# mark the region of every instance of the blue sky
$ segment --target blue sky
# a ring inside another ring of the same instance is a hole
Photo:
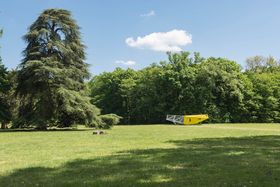
[[[225,57],[234,60],[243,65],[247,57],[259,55],[280,57],[280,0],[274,0],[171,0],[102,0],[7,0],[1,2],[0,11],[0,25],[4,30],[4,35],[0,40],[1,47],[0,51],[4,64],[10,68],[15,68],[20,62],[22,58],[21,53],[25,46],[22,36],[27,32],[27,28],[39,15],[44,9],[53,8],[62,8],[70,10],[81,28],[82,39],[86,46],[87,58],[86,62],[90,64],[91,73],[96,74],[106,71],[111,71],[118,66],[125,68],[130,67],[137,69],[143,68],[154,62],[166,59],[165,50],[172,49],[200,52],[203,57]]]

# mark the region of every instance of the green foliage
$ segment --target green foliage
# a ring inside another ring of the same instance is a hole
[[[250,109],[252,116],[252,122],[280,122],[280,109],[279,111],[280,105],[280,72],[276,73],[267,73],[253,74],[249,72],[247,73],[248,77],[252,83],[252,96],[251,100],[252,104],[250,107]]]
[[[61,127],[66,127],[76,123],[82,123],[88,125],[92,123],[97,123],[97,117],[99,110],[94,106],[90,102],[84,82],[85,79],[89,78],[88,65],[84,62],[85,58],[84,50],[85,46],[81,43],[79,28],[75,21],[71,17],[70,11],[59,9],[49,9],[44,11],[30,27],[28,33],[24,36],[27,46],[23,53],[25,57],[19,67],[16,92],[20,99],[20,103],[17,122],[21,126],[35,125],[39,129],[45,129],[49,125],[56,124]]]
[[[255,63],[259,58],[251,60],[250,68],[246,72],[242,72],[241,66],[235,62],[224,58],[203,58],[197,53],[191,54],[187,52],[179,53],[168,53],[168,62],[164,61],[150,66],[138,71],[130,70],[132,69],[125,70],[118,68],[114,71],[110,73],[104,73],[93,78],[89,85],[91,90],[92,102],[102,109],[106,113],[115,113],[124,117],[122,122],[128,124],[151,123],[164,123],[166,114],[199,114],[204,113],[209,114],[210,118],[207,122],[279,122],[279,92],[280,88],[279,83],[279,64],[273,57],[263,58],[265,63]]]
[[[280,62],[275,59],[275,58],[271,56],[267,57],[259,56],[253,56],[255,57],[251,57],[246,60],[246,70],[252,72],[256,73],[269,72],[279,72],[280,70]]]
[[[11,85],[9,80],[8,73],[7,69],[2,62],[2,59],[0,55],[0,119],[1,129],[6,128],[7,124],[11,121],[12,117],[11,109],[9,101],[9,92],[11,88]],[[0,30],[0,37],[2,36],[3,30]]]
[[[102,121],[102,123],[96,127],[99,127],[97,128],[108,129],[112,127],[112,126],[116,125],[121,121],[119,120],[123,118],[115,114],[104,114],[106,115],[101,115],[100,117]]]
[[[235,62],[220,58],[210,58],[200,64],[196,80],[196,88],[195,90],[196,94],[195,101],[196,99],[196,104],[200,109],[202,113],[207,113],[210,117],[210,121],[217,122],[237,122],[240,120],[239,116],[241,111],[240,108],[242,104],[244,97],[242,91],[244,87],[242,80],[240,79],[241,75],[241,67]]]
[[[11,87],[8,77],[8,72],[7,70],[2,63],[0,57],[0,123],[2,124],[1,128],[5,128],[7,123],[9,123],[11,120],[12,116],[10,108],[9,99],[9,91]]]
[[[102,113],[108,114],[109,113],[115,113],[121,116],[125,116],[124,121],[129,122],[131,114],[131,109],[133,108],[132,104],[133,88],[135,84],[134,80],[136,79],[137,75],[136,71],[131,69],[125,70],[118,68],[112,73],[104,73],[94,77],[90,82],[89,85],[91,92],[92,101],[97,107],[102,108]]]
[[[279,85],[280,77],[280,65],[279,61],[272,57],[255,56],[247,59],[247,69],[245,73],[246,79],[245,81],[247,86],[244,90],[246,110],[244,115],[248,122],[279,122],[280,110],[280,94],[279,96],[280,88],[280,83]]]

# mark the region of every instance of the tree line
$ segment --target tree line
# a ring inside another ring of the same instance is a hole
[[[164,123],[166,114],[198,114],[205,113],[210,116],[209,122],[280,122],[279,100],[280,96],[280,69],[279,61],[272,57],[255,56],[247,59],[247,70],[242,70],[241,66],[235,62],[224,58],[202,58],[199,53],[192,54],[188,52],[174,53],[167,53],[168,60],[153,64],[141,70],[125,69],[117,68],[112,72],[105,72],[95,76],[89,81],[90,77],[88,66],[85,62],[85,46],[81,40],[79,27],[69,11],[61,9],[46,9],[29,28],[27,34],[23,37],[26,43],[22,61],[15,70],[7,70],[0,57],[0,118],[1,128],[26,128],[33,127],[42,130],[52,127],[69,127],[75,124],[82,124],[93,127],[108,128],[120,121],[125,124]]]
[[[126,70],[118,68],[112,72],[105,72],[94,77],[89,84],[91,91],[92,102],[103,111],[107,113],[113,112],[123,117],[123,123],[130,124],[157,123],[164,123],[167,114],[185,115],[186,114],[209,114],[209,122],[280,122],[280,66],[279,61],[272,57],[255,56],[247,59],[245,71],[236,62],[223,58],[202,58],[199,53],[180,52],[182,53],[168,53],[168,60],[150,66],[138,71],[131,69]]]

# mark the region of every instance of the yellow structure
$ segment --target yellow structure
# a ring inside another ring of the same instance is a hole
[[[167,115],[166,120],[169,121],[173,122],[175,124],[179,124],[190,125],[197,124],[208,119],[209,118],[207,114],[201,114],[197,115]]]
[[[202,114],[200,115],[184,115],[184,124],[186,125],[190,125],[197,124],[208,119],[209,118],[207,114]]]

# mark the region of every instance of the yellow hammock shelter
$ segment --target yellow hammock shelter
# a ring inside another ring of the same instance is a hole
[[[209,118],[207,114],[199,114],[197,115],[167,115],[166,120],[174,123],[175,124],[179,124],[190,125],[197,124],[208,119]]]

